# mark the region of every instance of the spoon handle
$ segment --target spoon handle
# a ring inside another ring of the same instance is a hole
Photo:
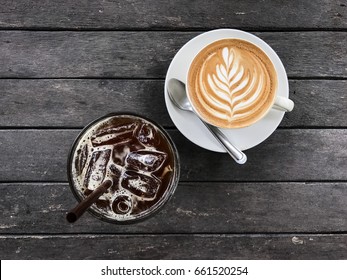
[[[224,134],[217,128],[209,124],[202,120],[201,120],[211,133],[216,139],[225,149],[232,158],[239,164],[244,164],[247,160],[247,156],[242,151],[237,148],[232,144],[230,142]]]

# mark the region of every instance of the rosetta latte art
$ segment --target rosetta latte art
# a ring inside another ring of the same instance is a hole
[[[249,42],[241,41],[243,44],[228,45],[220,47],[205,52],[205,57],[197,57],[199,63],[195,62],[190,91],[194,106],[198,112],[205,119],[215,125],[225,127],[242,127],[248,125],[268,108],[267,104],[271,104],[274,97],[274,79],[269,72],[269,66],[272,66],[271,62],[263,59],[268,59],[265,54],[261,56],[256,52],[248,46]]]

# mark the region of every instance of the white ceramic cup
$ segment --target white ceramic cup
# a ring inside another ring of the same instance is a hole
[[[237,37],[230,37],[220,38],[204,46],[198,51],[196,56],[206,47],[214,42],[219,41],[225,39],[237,39],[246,41],[256,46],[262,50],[268,57],[274,66],[276,66],[276,64],[273,58],[276,57],[280,61],[275,51],[264,41],[258,37],[254,35],[247,32],[241,31],[236,31],[243,36]],[[268,107],[267,111],[261,118],[257,119],[254,123],[258,122],[266,116],[271,109],[279,110],[286,112],[291,112],[294,107],[294,102],[290,99],[285,97],[278,94],[279,89],[277,87],[276,95],[272,102],[272,105]],[[196,114],[202,119],[206,122],[208,122],[208,120],[202,117],[195,108],[190,96],[189,89],[190,87],[188,83],[189,79],[188,78],[192,62],[194,61],[195,57],[193,57],[189,66],[186,77],[185,81],[185,85],[188,98]],[[278,77],[278,72],[276,68],[276,74]]]

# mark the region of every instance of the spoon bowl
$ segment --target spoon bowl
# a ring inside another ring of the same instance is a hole
[[[185,111],[189,111],[193,112],[193,109],[191,104],[187,96],[184,83],[176,79],[170,79],[168,83],[168,91],[170,100],[172,101],[174,105],[180,109]]]

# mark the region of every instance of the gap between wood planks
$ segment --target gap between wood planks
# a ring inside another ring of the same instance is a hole
[[[144,237],[159,236],[163,237],[168,236],[185,236],[190,237],[194,236],[209,237],[291,237],[295,236],[300,237],[317,237],[326,236],[343,235],[347,235],[347,231],[334,231],[332,232],[251,232],[219,233],[218,232],[214,233],[173,233],[113,233],[79,233],[51,233],[27,234],[23,233],[17,234],[0,234],[0,239],[4,239],[8,238],[15,239],[20,239],[29,238],[34,239],[57,238],[68,238],[72,237],[91,238],[96,238],[114,236],[135,236]]]
[[[4,77],[0,77],[0,80],[113,80],[118,81],[116,80],[143,81],[160,81],[164,82],[166,80],[163,78],[158,78],[150,77],[152,78],[142,77],[117,77],[93,76],[71,77],[24,77],[26,76],[18,77],[8,77],[2,76]],[[305,80],[309,81],[320,80],[322,81],[327,80],[340,80],[342,81],[347,80],[347,77],[331,76],[309,76],[305,77],[293,76],[288,76],[289,81],[294,80],[292,81],[299,80]]]
[[[0,28],[0,31],[48,31],[57,32],[61,31],[80,32],[93,32],[97,31],[104,32],[183,32],[205,32],[216,29],[224,29],[228,27],[220,27],[216,26],[211,28],[176,28],[172,29],[166,28],[150,28],[152,29],[144,28],[123,28],[119,29],[113,28],[85,28],[81,27],[71,28],[61,28],[39,27],[34,28],[32,27],[20,27],[22,28],[14,27],[4,27]],[[294,28],[290,27],[286,28],[283,27],[279,28],[274,27],[272,28],[245,28],[241,26],[232,26],[231,29],[237,29],[249,32],[315,32],[319,31],[324,32],[347,32],[347,28]]]

